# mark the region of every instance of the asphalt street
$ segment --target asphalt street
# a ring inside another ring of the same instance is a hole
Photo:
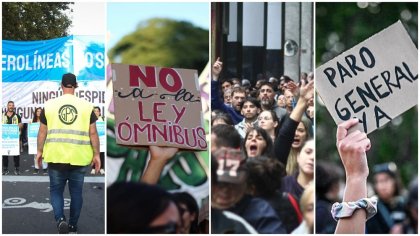
[[[26,148],[20,157],[20,167],[21,175],[14,175],[13,170],[13,157],[9,157],[9,175],[2,175],[2,199],[3,203],[2,216],[2,234],[56,234],[57,230],[52,208],[49,202],[49,177],[41,172],[38,174],[33,174],[33,155],[28,155]],[[104,214],[104,184],[105,180],[103,175],[91,175],[87,173],[85,180],[83,197],[84,201],[82,210],[78,225],[78,234],[103,234],[105,230]],[[69,217],[70,196],[67,187],[64,195],[65,201],[65,213],[67,220]]]

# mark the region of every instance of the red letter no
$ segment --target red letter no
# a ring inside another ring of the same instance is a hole
[[[130,78],[130,82],[129,83],[130,87],[140,87],[139,82],[139,80],[142,80],[144,84],[148,87],[149,87],[156,88],[155,67],[150,66],[146,66],[145,69],[145,75],[139,66],[131,65],[129,67]]]
[[[171,68],[162,68],[159,73],[159,81],[163,88],[170,92],[176,92],[182,88],[182,83],[181,79],[179,75],[176,71]],[[171,76],[173,81],[173,83],[171,86],[168,82],[168,76]]]

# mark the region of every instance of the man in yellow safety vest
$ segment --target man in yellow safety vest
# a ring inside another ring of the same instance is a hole
[[[75,96],[75,90],[78,86],[75,74],[67,73],[62,76],[61,87],[64,95],[46,102],[40,118],[41,122],[37,140],[37,155],[36,160],[39,164],[43,160],[48,163],[48,170],[50,181],[50,196],[55,218],[59,233],[77,233],[77,224],[83,203],[82,192],[85,173],[89,170],[89,165],[95,164],[96,173],[100,170],[101,164],[99,154],[99,139],[95,123],[97,119],[92,110],[94,106],[87,101]],[[63,193],[68,180],[71,198],[70,211],[70,216],[67,224],[64,214],[64,198]]]

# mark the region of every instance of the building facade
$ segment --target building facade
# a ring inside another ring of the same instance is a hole
[[[224,72],[223,76],[232,78],[236,77],[250,80],[253,85],[260,78],[280,77],[285,74],[297,82],[301,72],[313,72],[313,3],[307,2],[289,2],[285,3],[277,2],[262,3],[246,2],[230,2],[228,3],[212,3],[212,58],[213,62],[219,56],[224,63]]]

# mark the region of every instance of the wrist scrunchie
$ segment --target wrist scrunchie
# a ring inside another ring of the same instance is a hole
[[[351,217],[356,209],[365,209],[367,213],[367,219],[365,220],[368,220],[374,216],[377,212],[377,200],[376,196],[371,198],[364,198],[357,200],[359,201],[351,202],[345,202],[339,203],[337,202],[333,204],[331,211],[332,217],[337,221],[342,218]]]

